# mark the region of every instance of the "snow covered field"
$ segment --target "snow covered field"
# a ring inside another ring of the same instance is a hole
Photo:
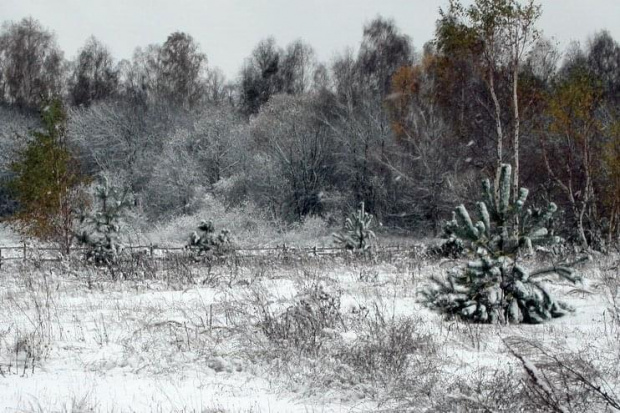
[[[576,308],[576,314],[541,325],[519,326],[470,325],[446,320],[417,303],[416,292],[430,275],[445,272],[446,263],[397,257],[378,261],[355,258],[293,260],[286,262],[266,259],[239,265],[231,263],[210,268],[203,264],[148,265],[132,270],[130,279],[113,282],[106,270],[84,267],[77,263],[13,262],[0,270],[0,411],[111,412],[328,412],[419,411],[531,411],[540,400],[556,398],[565,411],[610,411],[609,402],[561,366],[563,362],[615,401],[620,393],[620,310],[618,257],[601,257],[581,267],[586,282],[578,288],[557,282],[551,289]],[[530,364],[543,383],[533,387],[522,364],[510,349]]]

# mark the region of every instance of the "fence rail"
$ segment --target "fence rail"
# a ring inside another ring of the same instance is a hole
[[[347,249],[339,247],[299,247],[283,244],[275,247],[258,247],[234,248],[227,250],[232,254],[241,257],[266,256],[281,254],[304,254],[317,256],[334,255],[347,251]],[[0,269],[6,261],[22,260],[26,261],[30,258],[36,258],[43,261],[59,261],[65,256],[63,248],[45,247],[39,247],[24,243],[20,245],[0,246]],[[136,251],[153,259],[164,259],[174,254],[192,251],[186,247],[163,247],[153,244],[147,245],[132,245],[124,246],[121,255],[133,255]],[[378,252],[420,253],[425,248],[420,245],[390,245],[374,247],[373,251]],[[70,253],[86,252],[90,249],[86,247],[71,247]]]

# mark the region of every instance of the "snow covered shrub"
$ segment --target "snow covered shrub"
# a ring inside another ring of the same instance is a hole
[[[596,351],[592,351],[591,345],[584,343],[582,348],[575,350],[556,345],[550,348],[536,341],[516,337],[512,337],[503,341],[509,351],[521,364],[526,377],[522,379],[529,406],[524,406],[526,411],[571,412],[597,412],[620,411],[620,398],[610,377],[617,377],[617,362],[603,357]]]
[[[119,254],[123,248],[120,238],[121,228],[121,221],[127,209],[132,205],[127,190],[121,191],[110,186],[107,178],[103,178],[101,183],[95,190],[94,210],[90,213],[83,213],[80,217],[81,232],[77,237],[78,242],[86,247],[86,259],[98,265],[108,265],[116,262]]]
[[[465,244],[462,239],[459,238],[453,234],[449,234],[451,235],[447,235],[447,240],[439,245],[432,246],[429,250],[429,254],[432,256],[448,258],[455,259],[462,257],[466,253]]]
[[[214,256],[220,256],[225,254],[231,250],[232,246],[228,229],[222,229],[219,234],[216,234],[214,224],[210,221],[202,221],[198,227],[200,233],[194,231],[190,236],[189,243],[187,244],[187,248],[195,250],[199,256],[201,255],[210,258]]]
[[[507,322],[514,323],[538,323],[561,316],[572,310],[567,304],[555,300],[543,285],[542,278],[553,273],[574,283],[579,279],[570,267],[575,263],[563,265],[553,265],[547,268],[529,271],[518,262],[519,251],[525,249],[531,253],[534,244],[554,242],[554,238],[546,226],[557,208],[552,202],[543,210],[524,208],[528,193],[527,189],[521,188],[515,200],[511,200],[511,165],[502,165],[498,179],[493,188],[488,179],[483,181],[483,191],[484,201],[476,203],[480,220],[474,223],[464,205],[459,205],[453,214],[453,219],[446,224],[446,229],[457,238],[462,239],[467,249],[473,253],[475,258],[463,267],[454,268],[448,272],[446,279],[432,278],[432,285],[422,290],[422,301],[428,306],[450,317],[457,317],[467,321],[483,323]]]
[[[320,349],[323,336],[330,336],[336,327],[342,324],[340,309],[341,305],[340,294],[329,292],[319,284],[313,284],[299,294],[291,305],[283,311],[276,314],[266,305],[256,306],[260,317],[259,326],[268,339],[283,345],[291,345],[302,351],[312,352]]]
[[[338,351],[337,356],[345,364],[351,366],[356,373],[366,379],[384,383],[392,382],[404,374],[410,373],[409,369],[413,361],[412,354],[424,354],[424,357],[416,358],[416,368],[420,368],[426,363],[420,362],[420,358],[430,361],[435,351],[430,334],[420,332],[419,325],[420,320],[416,318],[397,318],[390,316],[386,317],[377,306],[375,311],[368,315],[359,326],[359,334],[355,336],[354,345],[344,347]]]
[[[333,228],[331,232],[324,218],[317,216],[305,216],[302,221],[292,224],[287,227],[287,232],[282,234],[282,242],[300,247],[304,246],[327,245],[331,243]]]
[[[375,226],[374,217],[365,211],[365,204],[362,202],[359,209],[354,213],[351,213],[346,220],[342,231],[338,233],[333,233],[334,242],[341,247],[351,250],[367,250],[371,248],[373,241],[376,237],[372,229]]]

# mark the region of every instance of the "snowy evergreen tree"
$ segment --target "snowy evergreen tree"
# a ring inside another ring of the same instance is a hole
[[[67,136],[67,113],[60,98],[53,98],[46,103],[41,111],[42,129],[31,132],[32,138],[27,140],[25,147],[14,156],[7,154],[12,161],[9,167],[12,176],[8,183],[8,187],[18,203],[18,210],[11,221],[22,235],[37,238],[43,241],[53,242],[60,246],[63,254],[68,254],[73,241],[77,216],[75,212],[76,208],[82,201],[82,185],[85,180],[79,170],[79,163],[72,153]]]
[[[225,229],[222,229],[219,234],[216,234],[214,224],[210,221],[202,221],[198,227],[198,232],[193,232],[190,236],[189,243],[187,244],[187,248],[195,250],[199,256],[202,255],[208,258],[215,256],[222,255],[231,250],[232,246],[229,231]]]
[[[511,201],[511,166],[503,164],[493,188],[488,180],[483,181],[484,201],[476,203],[480,220],[474,223],[464,205],[458,205],[453,214],[453,219],[446,224],[446,231],[464,242],[467,249],[476,257],[464,267],[451,269],[445,279],[432,277],[432,285],[422,290],[422,300],[427,306],[449,316],[480,323],[540,323],[546,320],[562,316],[574,309],[564,303],[555,300],[545,287],[542,279],[549,274],[555,274],[574,283],[579,280],[570,267],[575,264],[555,265],[530,272],[518,262],[520,251],[532,252],[534,245],[559,241],[546,227],[557,208],[552,202],[543,210],[524,207],[529,190],[521,188],[515,202]]]
[[[343,248],[353,250],[367,250],[371,248],[372,243],[376,236],[372,229],[375,226],[374,217],[365,211],[365,206],[363,201],[358,209],[355,213],[351,213],[349,217],[345,221],[343,229],[341,232],[333,234],[334,242]]]
[[[98,265],[109,265],[116,262],[119,254],[123,248],[120,238],[121,228],[121,222],[125,211],[132,205],[126,190],[122,192],[115,188],[111,187],[107,179],[103,178],[101,183],[95,190],[95,205],[94,212],[87,214],[82,214],[81,218],[82,230],[76,239],[87,248],[86,258]]]

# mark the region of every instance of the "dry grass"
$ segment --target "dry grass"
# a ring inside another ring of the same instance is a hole
[[[397,254],[370,257],[346,254],[337,257],[317,258],[296,255],[205,263],[182,258],[162,262],[138,257],[115,271],[122,276],[113,281],[108,268],[83,267],[79,262],[50,263],[28,262],[3,267],[0,277],[0,341],[0,379],[10,384],[0,388],[0,400],[33,392],[30,402],[14,399],[21,411],[264,411],[567,411],[612,411],[616,406],[620,374],[620,283],[617,273],[617,256],[589,263],[585,275],[589,282],[577,289],[555,286],[560,293],[577,303],[578,312],[574,317],[539,326],[484,326],[445,321],[416,303],[416,289],[431,274],[443,271],[442,263]],[[92,391],[68,393],[64,402],[41,390],[63,376],[87,378],[94,374]],[[128,405],[108,394],[125,390],[109,381],[119,377],[138,383],[171,383],[134,396],[141,404]],[[226,395],[223,401],[201,399],[205,393]],[[228,406],[232,400],[240,400],[239,405]],[[257,401],[268,398],[269,405]]]

